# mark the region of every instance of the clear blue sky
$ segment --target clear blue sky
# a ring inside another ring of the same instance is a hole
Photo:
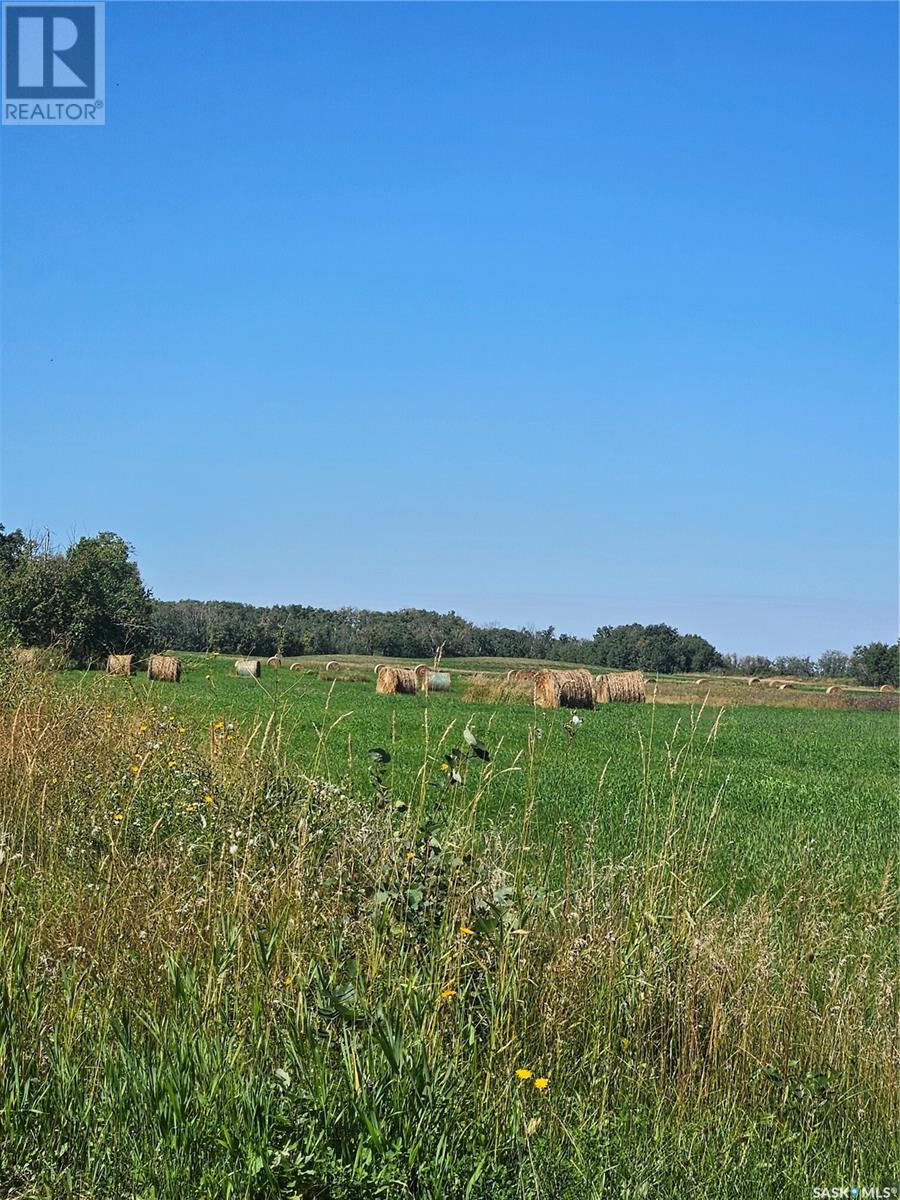
[[[896,635],[897,523],[897,7],[888,4],[107,4],[107,123],[104,129],[3,129],[3,522],[52,529],[58,539],[112,528],[131,541],[155,595],[340,606],[453,608],[472,619],[590,634],[598,624],[664,620],[707,636],[722,650],[808,653]]]

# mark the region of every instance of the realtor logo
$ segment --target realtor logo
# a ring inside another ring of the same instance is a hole
[[[3,124],[84,125],[101,125],[105,123],[104,66],[104,5],[100,3],[55,4],[37,3],[3,3]]]

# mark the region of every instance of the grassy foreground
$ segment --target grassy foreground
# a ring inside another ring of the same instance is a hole
[[[892,873],[894,719],[886,713],[746,709],[719,714],[672,705],[571,715],[463,702],[457,697],[374,697],[371,684],[265,677],[264,686],[230,677],[230,664],[200,665],[177,688],[73,674],[0,671],[2,859],[0,903],[0,1194],[19,1197],[429,1197],[810,1196],[813,1187],[894,1182],[895,884]],[[469,721],[489,761],[462,736]]]

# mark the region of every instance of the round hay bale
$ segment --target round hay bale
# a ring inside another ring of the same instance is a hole
[[[441,692],[449,692],[451,687],[451,678],[449,672],[441,671],[433,671],[429,670],[422,678],[421,689],[427,693],[432,691]]]
[[[897,690],[891,685],[887,683],[878,688],[881,693],[889,693]]]
[[[303,670],[303,664],[299,663],[291,663],[289,670],[294,671]]]
[[[595,704],[595,682],[588,670],[564,670],[544,669],[535,673],[533,698],[535,706],[546,708],[576,708],[593,709]]]
[[[757,685],[761,683],[761,679],[755,676],[748,679],[748,685],[751,686]]]
[[[181,674],[181,663],[179,659],[170,655],[151,655],[148,661],[148,676],[150,680],[162,682],[179,682]]]
[[[373,669],[377,678],[378,673],[383,667],[386,664],[377,664]]]
[[[413,670],[416,677],[420,683],[427,675],[431,668],[425,664],[418,664]]]
[[[695,686],[699,687],[704,686],[708,686],[708,681],[702,678],[697,680],[696,681]]]
[[[259,678],[260,674],[260,659],[238,659],[235,663],[236,674],[240,676]]]
[[[778,685],[778,690],[790,690],[792,686],[789,682],[780,682]]]
[[[326,663],[325,670],[328,671],[337,671],[340,667],[340,663],[333,660]]]
[[[831,685],[826,688],[826,695],[829,695],[837,693],[841,693],[843,689],[840,685]]]
[[[597,703],[617,702],[622,703],[643,703],[646,699],[646,690],[645,679],[641,671],[609,673],[598,677],[595,686],[595,697]]]
[[[402,667],[382,666],[376,678],[376,692],[380,694],[415,694],[417,690],[417,680],[415,671],[409,668]]]
[[[134,654],[109,654],[107,661],[107,673],[114,675],[118,675],[131,676],[134,672]]]
[[[279,656],[275,655],[268,658],[266,664],[268,667],[275,668],[280,668],[282,664],[282,660]]]

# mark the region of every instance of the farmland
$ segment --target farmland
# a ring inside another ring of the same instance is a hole
[[[0,1047],[7,1087],[2,1119],[2,1183],[11,1196],[609,1197],[649,1195],[808,1196],[815,1185],[884,1183],[893,1165],[895,926],[893,860],[895,717],[885,712],[735,703],[720,708],[695,695],[650,705],[608,705],[581,714],[466,698],[463,676],[448,695],[375,696],[370,664],[332,680],[316,665],[237,679],[231,659],[186,655],[179,685],[84,672],[3,671],[0,746],[4,755]]]

